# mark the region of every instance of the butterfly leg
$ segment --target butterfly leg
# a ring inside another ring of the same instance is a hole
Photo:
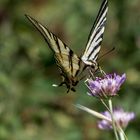
[[[71,90],[71,91],[75,92],[77,91],[73,88],[67,87],[68,88],[67,93]]]
[[[95,70],[92,70],[92,68],[89,68],[89,74],[90,76],[89,77],[93,79],[95,78]]]
[[[62,82],[57,86],[59,87],[65,84],[64,80],[63,82]]]
[[[104,75],[106,75],[106,73],[100,68],[102,67],[99,67],[99,71]]]
[[[75,92],[77,91],[73,88],[70,89],[74,92]]]
[[[79,81],[80,81],[86,77],[86,75],[82,75],[84,76],[80,77]]]

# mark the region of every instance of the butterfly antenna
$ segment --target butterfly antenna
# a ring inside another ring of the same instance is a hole
[[[109,54],[115,50],[115,47],[113,47],[113,48],[101,56],[98,60],[98,62],[105,56]]]

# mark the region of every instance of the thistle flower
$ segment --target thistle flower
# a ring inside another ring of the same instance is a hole
[[[89,95],[101,98],[105,98],[110,97],[117,95],[117,91],[121,90],[120,89],[121,84],[122,85],[126,78],[126,76],[124,73],[122,76],[118,75],[115,73],[113,74],[106,75],[102,78],[98,77],[97,76],[95,80],[89,79],[87,79],[87,85],[90,90],[90,93],[88,93]]]
[[[125,111],[121,108],[117,108],[113,110],[113,114],[115,123],[121,127],[124,128],[126,128],[129,122],[135,118],[135,114],[132,112],[123,112]],[[98,122],[98,127],[101,129],[105,129],[107,130],[112,129],[112,125],[111,122],[110,122],[106,120],[102,120]],[[111,115],[109,111],[104,111],[106,112],[101,113],[109,119],[111,119]]]

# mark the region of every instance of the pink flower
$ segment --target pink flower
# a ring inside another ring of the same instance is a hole
[[[135,118],[135,114],[132,112],[123,112],[125,111],[121,108],[116,108],[118,109],[114,109],[113,112],[114,119],[117,124],[123,128],[127,127],[128,123]],[[101,129],[108,129],[106,130],[112,129],[112,124],[106,120],[102,120],[98,122],[98,127]],[[110,119],[111,119],[111,115],[109,111],[106,111],[102,113],[102,114]]]
[[[126,80],[126,76],[124,73],[122,76],[118,75],[115,73],[113,74],[106,75],[102,78],[98,77],[97,76],[95,80],[89,79],[87,81],[88,89],[89,87],[90,91],[89,95],[101,98],[105,98],[110,97],[117,95],[117,93],[120,89],[120,87],[124,82]]]

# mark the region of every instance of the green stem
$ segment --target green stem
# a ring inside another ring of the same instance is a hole
[[[121,140],[126,140],[126,139],[123,132],[121,131],[117,132],[119,133],[120,139]]]
[[[100,99],[100,100],[102,103],[106,108],[110,113],[110,109],[109,108],[103,99]]]
[[[123,130],[119,125],[118,127],[118,131],[120,138],[123,136],[123,139],[120,139],[123,140],[124,138],[124,140],[128,140],[128,139]]]
[[[113,128],[116,139],[116,140],[120,140],[119,139],[116,126],[115,123],[114,116],[113,115],[113,111],[112,102],[110,98],[109,100],[108,103],[109,101],[109,106],[111,115],[112,123]]]

